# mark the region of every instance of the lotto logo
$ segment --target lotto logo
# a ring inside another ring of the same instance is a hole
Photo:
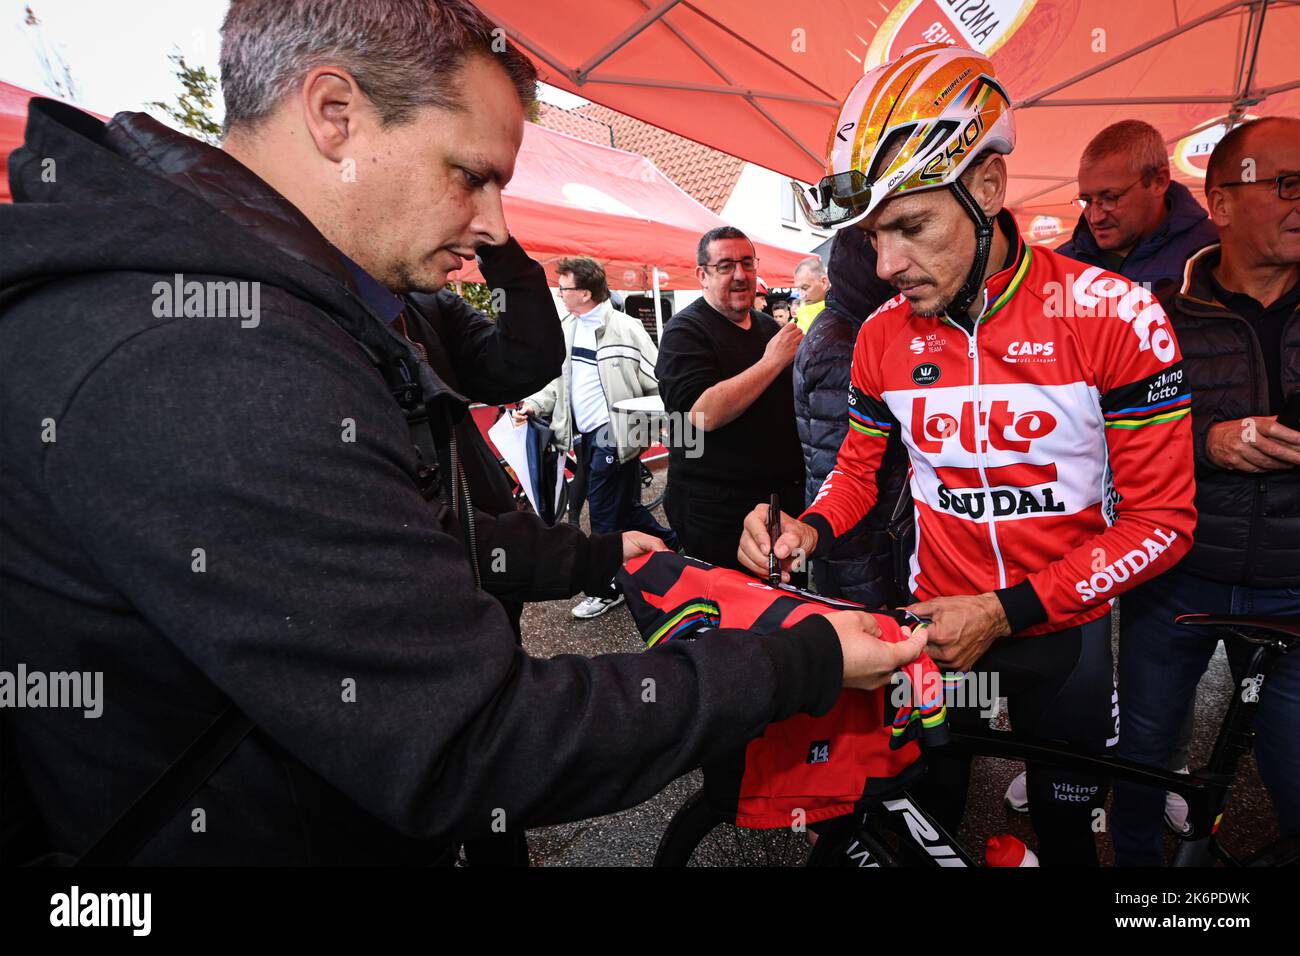
[[[989,447],[1000,451],[1028,452],[1033,441],[1051,433],[1057,425],[1056,417],[1045,411],[1012,412],[1009,401],[993,401],[986,410],[978,411],[978,425],[987,427],[987,439],[976,448],[976,410],[972,402],[963,402],[957,419],[944,411],[927,415],[926,398],[919,396],[913,399],[911,438],[918,451],[935,454],[941,452],[946,441],[956,435],[963,450],[973,454],[988,451]]]

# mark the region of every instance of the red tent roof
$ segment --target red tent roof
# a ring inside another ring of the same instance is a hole
[[[1056,218],[1071,223],[1079,211],[1071,205],[1078,158],[1090,136],[1119,119],[1140,118],[1153,124],[1169,141],[1175,177],[1200,188],[1206,154],[1221,134],[1224,116],[1300,115],[1300,5],[1282,0],[915,0],[825,0],[800,4],[782,0],[553,0],[475,0],[537,62],[543,81],[689,138],[810,183],[821,178],[825,144],[840,101],[864,71],[895,57],[908,46],[929,41],[962,43],[990,55],[1017,108],[1018,144],[1009,164],[1012,177],[1008,198],[1027,235],[1055,241]]]
[[[587,142],[527,123],[514,178],[505,192],[505,211],[511,232],[532,255],[547,266],[563,256],[589,255],[604,263],[613,288],[649,288],[654,266],[666,273],[661,288],[695,288],[695,248],[700,236],[723,221],[672,183],[645,157]],[[28,100],[39,94],[0,81],[0,158],[6,171],[8,154],[23,141]],[[756,243],[765,274],[788,277],[804,254],[763,243]],[[7,177],[0,175],[0,200],[10,201]],[[476,269],[466,269],[454,277],[471,280],[481,279]]]
[[[526,127],[514,177],[504,192],[504,208],[511,231],[529,253],[546,265],[554,280],[553,263],[564,256],[589,255],[603,263],[613,288],[649,288],[651,271],[656,266],[668,276],[661,279],[661,288],[698,288],[695,272],[695,252],[699,237],[724,221],[678,187],[643,156],[589,142],[529,123]],[[763,275],[788,277],[806,254],[756,241]],[[456,278],[479,280],[477,270],[463,270]]]

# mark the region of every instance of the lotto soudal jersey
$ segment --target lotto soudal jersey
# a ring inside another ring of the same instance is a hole
[[[759,828],[789,827],[798,813],[808,824],[850,812],[862,795],[889,793],[917,775],[922,748],[946,743],[945,682],[960,678],[943,676],[925,653],[901,670],[900,682],[871,691],[844,689],[832,710],[819,716],[800,714],[771,724],[742,752],[705,764],[705,790],[714,805],[732,812],[738,825]],[[825,598],[787,587],[774,587],[738,571],[719,568],[663,550],[630,561],[617,577],[630,611],[649,648],[659,648],[673,641],[708,637],[710,629],[737,628],[759,635],[790,626],[810,616],[848,609],[863,610],[862,605]],[[883,641],[903,640],[898,623],[888,613],[876,613]]]
[[[900,294],[865,321],[856,340],[848,400],[849,430],[834,467],[803,518],[820,532],[816,554],[857,523],[877,499],[874,477],[890,434],[898,429],[911,458],[910,480],[917,531],[908,585],[919,599],[997,591],[1015,633],[1045,633],[1102,617],[1116,595],[1172,567],[1189,548],[1195,523],[1190,392],[1171,325],[1150,291],[1119,276],[1019,242],[1012,265],[987,280],[982,315],[970,332],[946,318],[916,316]]]

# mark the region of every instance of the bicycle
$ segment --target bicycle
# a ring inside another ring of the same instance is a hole
[[[1216,840],[1241,757],[1250,749],[1260,690],[1270,670],[1285,653],[1300,652],[1300,619],[1191,614],[1178,617],[1180,625],[1218,628],[1225,639],[1245,642],[1254,648],[1241,681],[1242,692],[1235,694],[1220,727],[1208,765],[1187,775],[1120,759],[1079,753],[1052,742],[1019,738],[1003,731],[952,732],[950,746],[964,747],[973,755],[1036,761],[1178,793],[1188,802],[1187,828],[1170,865],[1176,867],[1207,866],[1219,863],[1231,866],[1300,866],[1300,836],[1280,839],[1239,860],[1225,850]],[[888,796],[862,800],[851,814],[808,826],[816,841],[792,830],[749,830],[735,826],[727,815],[709,803],[704,790],[697,791],[673,814],[654,859],[654,866],[731,865],[882,866],[978,866],[983,864],[924,810],[905,787]]]

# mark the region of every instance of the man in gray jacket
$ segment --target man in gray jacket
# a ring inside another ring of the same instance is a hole
[[[537,393],[524,400],[516,414],[516,421],[533,414],[548,418],[561,446],[575,448],[586,499],[589,503],[592,534],[634,530],[654,535],[676,549],[677,535],[660,525],[640,501],[640,455],[645,449],[643,430],[625,427],[628,419],[615,406],[624,400],[659,394],[654,368],[658,350],[640,322],[612,307],[604,267],[589,257],[573,257],[558,262],[559,293],[566,310],[562,323],[567,350],[561,375]],[[624,601],[612,588],[590,593],[571,612],[579,619],[596,618]],[[582,507],[581,496],[568,502],[575,519]]]

